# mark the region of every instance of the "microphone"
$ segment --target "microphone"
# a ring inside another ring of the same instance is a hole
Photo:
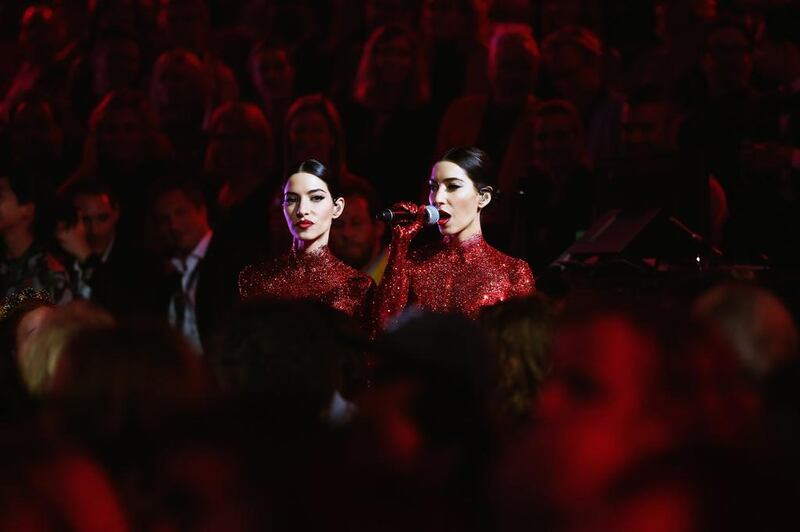
[[[417,218],[417,214],[413,214],[407,211],[398,209],[393,209],[389,208],[382,211],[376,215],[376,219],[387,223],[396,224],[400,224],[411,223]],[[440,211],[433,206],[426,204],[423,208],[425,212],[423,223],[425,225],[433,225],[437,224],[440,218]]]

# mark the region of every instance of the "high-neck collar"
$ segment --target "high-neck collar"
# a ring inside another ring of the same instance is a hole
[[[328,246],[324,245],[314,250],[307,251],[303,250],[299,250],[292,246],[289,251],[288,257],[289,255],[290,260],[302,263],[313,262],[321,260],[325,260],[333,256]]]
[[[449,249],[465,251],[480,246],[485,242],[482,233],[478,233],[462,241],[455,237],[444,237],[443,242],[444,246]]]

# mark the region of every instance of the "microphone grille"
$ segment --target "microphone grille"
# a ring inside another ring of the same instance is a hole
[[[431,205],[426,205],[425,208],[426,211],[425,222],[426,225],[434,225],[438,223],[440,217],[439,212],[437,208]]]

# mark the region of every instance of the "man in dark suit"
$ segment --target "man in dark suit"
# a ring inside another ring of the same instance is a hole
[[[214,333],[238,299],[237,288],[238,273],[245,264],[244,249],[242,253],[232,252],[233,248],[220,241],[210,226],[204,195],[197,183],[189,180],[177,178],[158,182],[151,193],[151,205],[157,229],[167,248],[168,271],[162,283],[162,298],[169,322],[177,329],[200,351],[208,351]]]
[[[72,222],[60,221],[56,233],[56,240],[69,257],[67,263],[75,297],[91,301],[109,310],[117,316],[141,316],[155,312],[155,298],[158,267],[154,257],[136,248],[118,235],[117,226],[122,215],[118,201],[111,188],[103,182],[88,180],[78,182],[67,190],[65,199],[76,216]]]

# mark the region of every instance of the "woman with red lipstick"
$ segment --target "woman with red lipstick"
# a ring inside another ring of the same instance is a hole
[[[333,176],[323,164],[310,158],[298,165],[285,182],[283,189],[283,213],[293,238],[293,244],[288,253],[276,259],[257,265],[247,266],[239,275],[239,290],[242,298],[259,297],[278,299],[307,299],[321,302],[352,317],[364,318],[374,283],[370,277],[357,271],[333,256],[327,247],[332,220],[340,216],[344,208],[344,198],[340,196]]]
[[[491,305],[503,300],[532,294],[535,288],[533,276],[527,262],[507,256],[493,248],[483,239],[480,218],[482,210],[487,207],[496,191],[493,181],[488,157],[480,148],[451,148],[433,167],[430,178],[429,203],[440,211],[439,231],[443,236],[442,242],[409,253],[409,242],[421,230],[424,210],[413,204],[402,203],[395,206],[418,214],[416,221],[407,225],[394,225],[390,256],[383,282],[378,288],[374,304],[375,319],[378,325],[385,325],[388,319],[402,311],[410,302],[432,311],[461,314],[469,318],[476,318],[481,307]]]

